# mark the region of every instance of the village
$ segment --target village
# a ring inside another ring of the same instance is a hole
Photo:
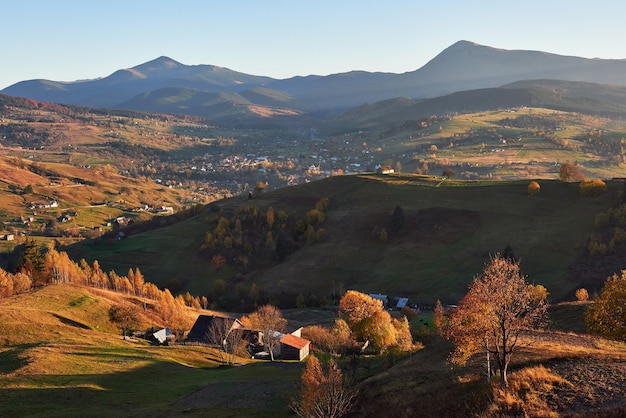
[[[269,311],[269,322],[265,320],[253,320],[255,313],[249,316],[239,316],[216,312],[199,314],[190,330],[182,334],[174,332],[168,328],[152,328],[148,330],[132,332],[132,337],[150,340],[157,345],[201,345],[216,348],[224,353],[224,361],[234,363],[237,356],[263,360],[304,361],[316,344],[302,335],[307,333],[306,327],[293,324],[282,318],[278,309],[270,305],[265,305],[256,312]],[[422,309],[413,303],[406,297],[395,297],[391,299],[385,294],[363,294],[353,291],[348,291],[357,294],[368,303],[379,306],[395,318],[405,317],[412,319],[422,313]],[[365,353],[369,344],[368,340],[364,345],[355,347],[356,352]],[[423,319],[418,323],[427,326]],[[425,308],[432,310],[432,306]],[[311,338],[316,338],[313,333]],[[324,347],[314,347],[319,349]]]

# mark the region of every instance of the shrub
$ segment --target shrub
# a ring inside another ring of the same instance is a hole
[[[584,288],[578,288],[575,293],[577,300],[583,302],[588,300],[589,296],[588,291]]]
[[[594,180],[585,179],[581,181],[579,188],[581,196],[598,196],[606,192],[607,188],[606,184],[602,180],[598,179]]]

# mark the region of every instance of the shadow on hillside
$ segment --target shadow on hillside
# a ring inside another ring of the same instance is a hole
[[[25,351],[31,348],[38,346],[40,344],[23,344],[12,347],[13,348],[6,351],[0,352],[0,374],[4,374],[11,373],[29,364],[29,360],[22,355]]]
[[[167,362],[151,362],[143,367],[134,368],[137,359],[133,357],[126,371],[103,374],[45,374],[29,377],[31,387],[5,388],[1,390],[3,401],[3,416],[184,416],[217,416],[235,416],[280,417],[292,416],[286,400],[292,393],[303,367],[303,363],[259,363],[241,367],[225,368],[195,368]],[[110,363],[119,367],[128,358],[124,355],[118,356],[111,355],[102,358],[101,363]],[[10,364],[18,355],[17,349],[11,353],[1,353],[7,358],[5,362]]]
[[[60,320],[63,324],[83,329],[89,330],[92,328],[84,324],[65,317],[55,313],[52,313],[53,316]]]

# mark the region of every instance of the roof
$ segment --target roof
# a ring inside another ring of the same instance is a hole
[[[286,334],[280,341],[280,343],[286,345],[299,349],[299,350],[304,348],[311,343],[307,340],[296,336],[291,334]]]
[[[210,330],[214,323],[220,324],[216,326],[222,327],[225,321],[227,329],[237,328],[236,323],[241,326],[240,322],[235,318],[225,316],[211,315],[199,315],[196,321],[189,332],[187,338],[190,340],[203,340],[207,339],[207,331]]]
[[[396,304],[396,308],[400,309],[406,307],[408,303],[409,299],[404,297],[397,297],[396,299],[395,297]]]

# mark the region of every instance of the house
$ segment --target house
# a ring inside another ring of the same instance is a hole
[[[382,302],[384,308],[387,308],[389,303],[389,299],[387,295],[379,294],[369,294],[369,295],[372,299],[379,300]]]
[[[282,360],[294,360],[301,361],[307,357],[309,353],[310,341],[302,338],[298,336],[291,334],[285,334],[280,340],[280,352]]]
[[[188,341],[209,344],[222,345],[225,338],[232,329],[243,328],[243,324],[238,319],[226,316],[210,315],[199,315],[199,316],[186,337]]]
[[[167,337],[171,334],[169,328],[164,328],[157,331],[152,334],[152,339],[159,343],[159,344],[163,344],[167,341]]]
[[[394,300],[394,308],[400,310],[404,308],[410,306],[409,303],[409,298],[403,297],[395,297]]]
[[[376,168],[376,172],[379,174],[391,174],[395,172],[395,170],[389,166],[384,165],[384,166],[377,165]]]

